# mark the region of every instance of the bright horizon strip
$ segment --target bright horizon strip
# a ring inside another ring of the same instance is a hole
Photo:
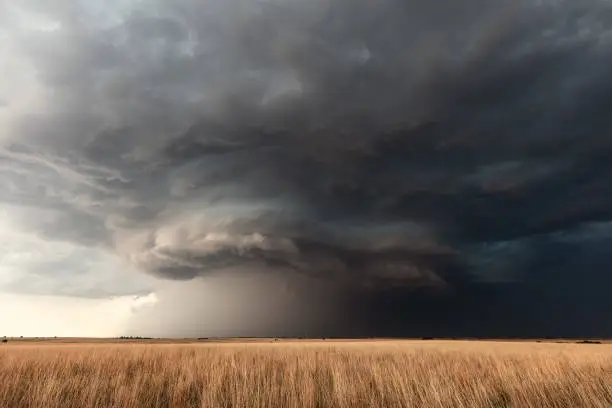
[[[95,299],[59,296],[48,296],[0,293],[0,305],[2,309],[0,316],[0,337],[117,337],[125,334],[130,317],[141,307],[147,304],[154,303],[156,299],[154,294],[139,297],[133,296],[123,296],[111,298]]]

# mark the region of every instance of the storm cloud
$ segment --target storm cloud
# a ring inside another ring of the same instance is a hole
[[[230,304],[248,287],[278,276],[299,288],[300,309],[318,309],[321,293],[330,290],[339,299],[328,304],[341,335],[419,335],[423,333],[481,335],[612,335],[609,254],[612,249],[612,121],[609,110],[612,105],[612,6],[604,0],[542,1],[452,1],[280,0],[55,2],[5,1],[0,39],[12,62],[7,67],[15,82],[0,89],[0,201],[23,229],[51,241],[69,242],[115,255],[131,267],[163,279],[187,281],[176,287],[195,288],[203,280],[233,271],[264,278],[230,279],[222,300]],[[180,315],[196,325],[200,315],[172,309]],[[325,334],[334,325],[328,322],[318,330]],[[184,291],[197,300],[196,289]]]

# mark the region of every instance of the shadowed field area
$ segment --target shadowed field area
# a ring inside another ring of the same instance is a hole
[[[163,344],[74,343],[70,344],[11,342],[0,346],[0,407],[6,407],[268,407],[593,407],[612,407],[612,344],[571,344],[432,340],[428,341],[400,341],[238,342]]]

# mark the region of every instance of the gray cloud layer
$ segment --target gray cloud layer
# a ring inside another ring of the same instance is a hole
[[[466,282],[552,282],[547,270],[560,270],[566,281],[585,280],[581,267],[588,264],[590,282],[604,282],[612,212],[611,122],[607,110],[612,102],[610,6],[606,1],[445,1],[441,2],[340,0],[230,1],[119,2],[97,8],[76,2],[58,2],[54,7],[34,0],[14,4],[60,24],[57,30],[29,31],[13,27],[10,36],[39,79],[44,109],[14,116],[8,136],[0,140],[0,179],[5,187],[0,197],[4,203],[35,211],[23,224],[50,240],[65,240],[112,251],[144,271],[169,279],[187,279],[235,266],[289,270],[362,287],[415,287],[458,288]],[[10,98],[3,109],[12,109]]]

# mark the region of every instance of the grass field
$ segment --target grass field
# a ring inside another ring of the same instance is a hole
[[[328,341],[234,342],[206,342],[194,344],[146,343],[12,342],[0,345],[0,407],[84,408],[89,407],[267,407],[599,407],[612,407],[612,344],[559,344],[553,343],[454,341]]]

